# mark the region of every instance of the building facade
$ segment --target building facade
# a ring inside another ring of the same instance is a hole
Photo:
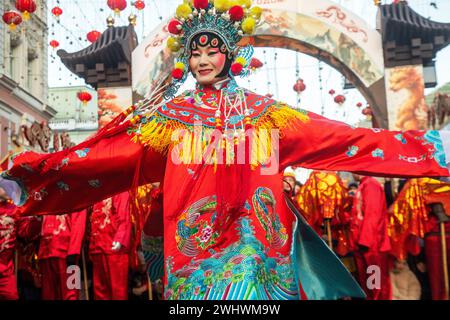
[[[86,86],[80,86],[78,87],[63,87],[49,88],[49,103],[57,112],[54,118],[49,122],[49,126],[53,132],[61,133],[64,132],[70,136],[71,141],[77,144],[83,141],[97,131],[98,127],[98,105],[97,92],[93,89]],[[84,104],[77,98],[77,93],[81,91],[86,91],[90,93],[93,99]]]
[[[46,1],[39,1],[37,10],[31,16],[29,21],[25,21],[12,32],[4,22],[0,23],[0,148],[0,157],[2,158],[19,144],[26,148],[40,148],[30,144],[23,131],[38,122],[43,128],[57,112],[49,106],[47,97],[48,93],[48,85],[47,56],[48,44],[47,13],[48,9]],[[14,9],[15,1],[11,0],[0,1],[0,13]]]

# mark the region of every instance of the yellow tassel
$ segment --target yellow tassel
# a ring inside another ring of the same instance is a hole
[[[227,164],[235,163],[234,146],[234,140],[221,139],[216,147],[209,151],[211,140],[213,136],[214,129],[203,127],[201,133],[194,133],[191,127],[175,120],[168,120],[161,116],[157,116],[147,123],[141,126],[140,135],[132,138],[132,141],[141,143],[152,148],[156,151],[165,154],[172,148],[181,143],[179,153],[180,158],[184,164],[198,163],[202,160],[213,163],[216,169],[220,156],[217,152],[224,152],[225,159],[221,159]],[[302,122],[308,122],[309,118],[306,113],[292,109],[286,105],[281,104],[269,107],[267,111],[257,119],[253,125],[251,140],[251,148],[250,161],[253,168],[266,163],[270,160],[272,148],[272,140],[271,129],[279,129],[280,139],[283,137],[283,129],[292,127],[297,122],[296,119]],[[173,133],[177,130],[184,130],[183,134],[179,134],[176,140],[172,141]]]

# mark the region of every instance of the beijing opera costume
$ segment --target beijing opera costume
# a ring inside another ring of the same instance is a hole
[[[303,220],[282,190],[282,172],[288,166],[295,165],[318,170],[351,171],[365,175],[449,177],[450,173],[446,166],[450,160],[450,145],[442,146],[450,139],[436,131],[391,132],[381,129],[355,128],[306,111],[293,109],[282,103],[238,87],[233,77],[246,74],[253,48],[237,46],[243,35],[251,35],[261,16],[261,8],[251,6],[251,1],[245,0],[230,8],[228,1],[197,1],[181,3],[167,29],[175,36],[168,39],[168,47],[177,54],[172,84],[164,88],[163,99],[157,88],[146,99],[129,108],[91,138],[76,146],[53,154],[22,153],[14,157],[14,166],[1,175],[0,183],[20,207],[22,214],[52,214],[81,209],[100,200],[143,184],[159,181],[163,182],[164,218],[165,299],[337,299],[343,297],[365,297],[363,292],[336,256]],[[179,85],[186,79],[195,50],[200,51],[208,45],[226,55],[225,79],[212,84],[198,84],[196,88],[173,98]],[[243,147],[250,150],[241,159]]]

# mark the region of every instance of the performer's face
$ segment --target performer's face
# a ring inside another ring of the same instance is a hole
[[[198,82],[202,85],[211,85],[225,78],[226,77],[218,78],[217,77],[222,71],[225,65],[226,61],[226,55],[220,52],[219,48],[214,48],[209,45],[204,47],[198,46],[196,50],[193,50],[189,63],[190,69]]]

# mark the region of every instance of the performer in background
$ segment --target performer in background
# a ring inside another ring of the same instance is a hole
[[[29,241],[35,236],[39,234],[41,219],[34,217],[20,217],[16,211],[16,207],[8,197],[5,192],[4,189],[0,188],[0,300],[18,300],[17,280],[15,274],[15,270],[14,257],[18,238],[24,241]]]
[[[85,232],[86,216],[86,210],[81,211],[68,214],[58,215],[50,215],[44,216],[41,233],[41,237],[38,256],[40,267],[42,274],[42,300],[78,300],[79,296],[79,288],[76,287],[76,281],[69,283],[75,287],[68,286],[68,277],[74,274],[74,272],[69,272],[68,267],[78,265],[79,257]],[[81,270],[78,275],[81,277]]]
[[[392,291],[389,273],[389,252],[391,249],[387,226],[387,209],[384,191],[382,186],[378,181],[371,177],[363,177],[354,173],[353,178],[360,183],[357,192],[354,198],[351,233],[354,245],[356,246],[354,255],[356,264],[358,271],[358,279],[360,284],[366,292],[368,300],[392,300]],[[380,280],[378,285],[371,286],[368,280],[375,272],[369,268],[375,265],[379,271]]]
[[[119,194],[97,203],[93,206],[93,211],[90,220],[89,251],[89,255],[92,262],[93,274],[93,288],[95,300],[126,300],[128,297],[128,281],[129,257],[131,230],[130,211],[130,198],[128,192],[123,192]]]
[[[175,53],[176,61],[172,75],[173,81],[167,88],[163,83],[164,79],[153,79],[162,84],[154,88],[147,99],[129,108],[88,140],[72,148],[53,154],[23,153],[14,157],[14,166],[1,175],[0,183],[21,208],[21,214],[49,214],[81,209],[110,196],[155,181],[164,181],[164,229],[165,299],[335,299],[345,297],[363,297],[364,294],[340,261],[306,223],[283,192],[282,175],[285,168],[294,165],[317,170],[350,171],[367,175],[448,177],[450,157],[448,136],[438,131],[418,131],[392,132],[381,129],[355,128],[256,94],[237,85],[234,77],[247,75],[253,50],[251,46],[242,46],[242,35],[252,35],[261,18],[262,8],[252,7],[250,0],[232,2],[195,0],[181,3],[167,29],[174,35],[167,39],[167,47]],[[197,87],[176,96],[177,91],[190,72],[196,78]]]

